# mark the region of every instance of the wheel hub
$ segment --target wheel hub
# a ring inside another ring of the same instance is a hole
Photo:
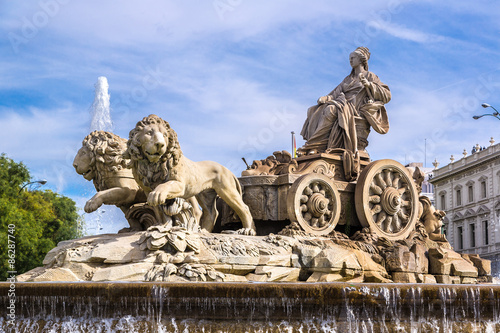
[[[395,188],[391,187],[387,187],[383,192],[381,196],[381,204],[384,211],[389,215],[395,215],[401,208],[402,199],[401,198],[399,193]]]
[[[328,200],[325,196],[320,193],[314,193],[309,199],[307,205],[309,210],[313,216],[318,217],[322,216],[327,211],[328,207]]]

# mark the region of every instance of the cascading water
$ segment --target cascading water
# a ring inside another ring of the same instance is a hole
[[[320,283],[316,284],[298,283],[44,283],[40,284],[18,283],[16,288],[17,298],[15,332],[241,332],[347,332],[351,333],[386,332],[498,332],[500,328],[500,287],[496,285],[425,285]],[[5,309],[9,298],[5,296],[0,296],[0,305]],[[8,328],[6,321],[0,317],[0,331]],[[8,285],[0,284],[1,295]]]
[[[95,85],[95,97],[92,105],[90,109],[91,116],[91,120],[90,131],[99,130],[108,131],[112,131],[113,124],[112,124],[110,112],[110,96],[108,92],[109,86],[106,76],[99,76],[97,82]]]

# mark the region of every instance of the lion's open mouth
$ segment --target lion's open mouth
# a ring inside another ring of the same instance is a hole
[[[93,174],[92,169],[88,169],[87,171],[81,173],[82,176],[86,179],[92,178],[93,176]]]

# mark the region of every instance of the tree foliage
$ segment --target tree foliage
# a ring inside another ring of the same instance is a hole
[[[0,157],[0,281],[5,281],[8,272],[13,270],[8,263],[8,237],[9,225],[14,226],[15,246],[15,270],[17,274],[21,274],[36,267],[41,266],[45,255],[61,241],[81,237],[81,218],[77,212],[75,202],[69,198],[48,190],[42,191],[33,191],[21,190],[23,185],[30,181],[30,174],[26,166],[22,163],[17,163],[3,154]],[[11,236],[11,245],[13,240]]]

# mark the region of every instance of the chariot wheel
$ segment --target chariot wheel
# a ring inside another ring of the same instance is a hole
[[[334,229],[339,219],[340,213],[340,196],[338,191],[332,181],[326,175],[313,173],[304,175],[297,179],[292,185],[288,193],[287,200],[287,208],[289,219],[293,222],[297,222],[306,232],[317,235],[327,235]]]
[[[386,159],[373,162],[364,168],[358,179],[355,191],[355,205],[358,218],[363,227],[368,227],[378,235],[391,240],[398,240],[405,239],[415,227],[415,224],[418,217],[418,207],[419,199],[415,183],[406,168],[396,161]]]

